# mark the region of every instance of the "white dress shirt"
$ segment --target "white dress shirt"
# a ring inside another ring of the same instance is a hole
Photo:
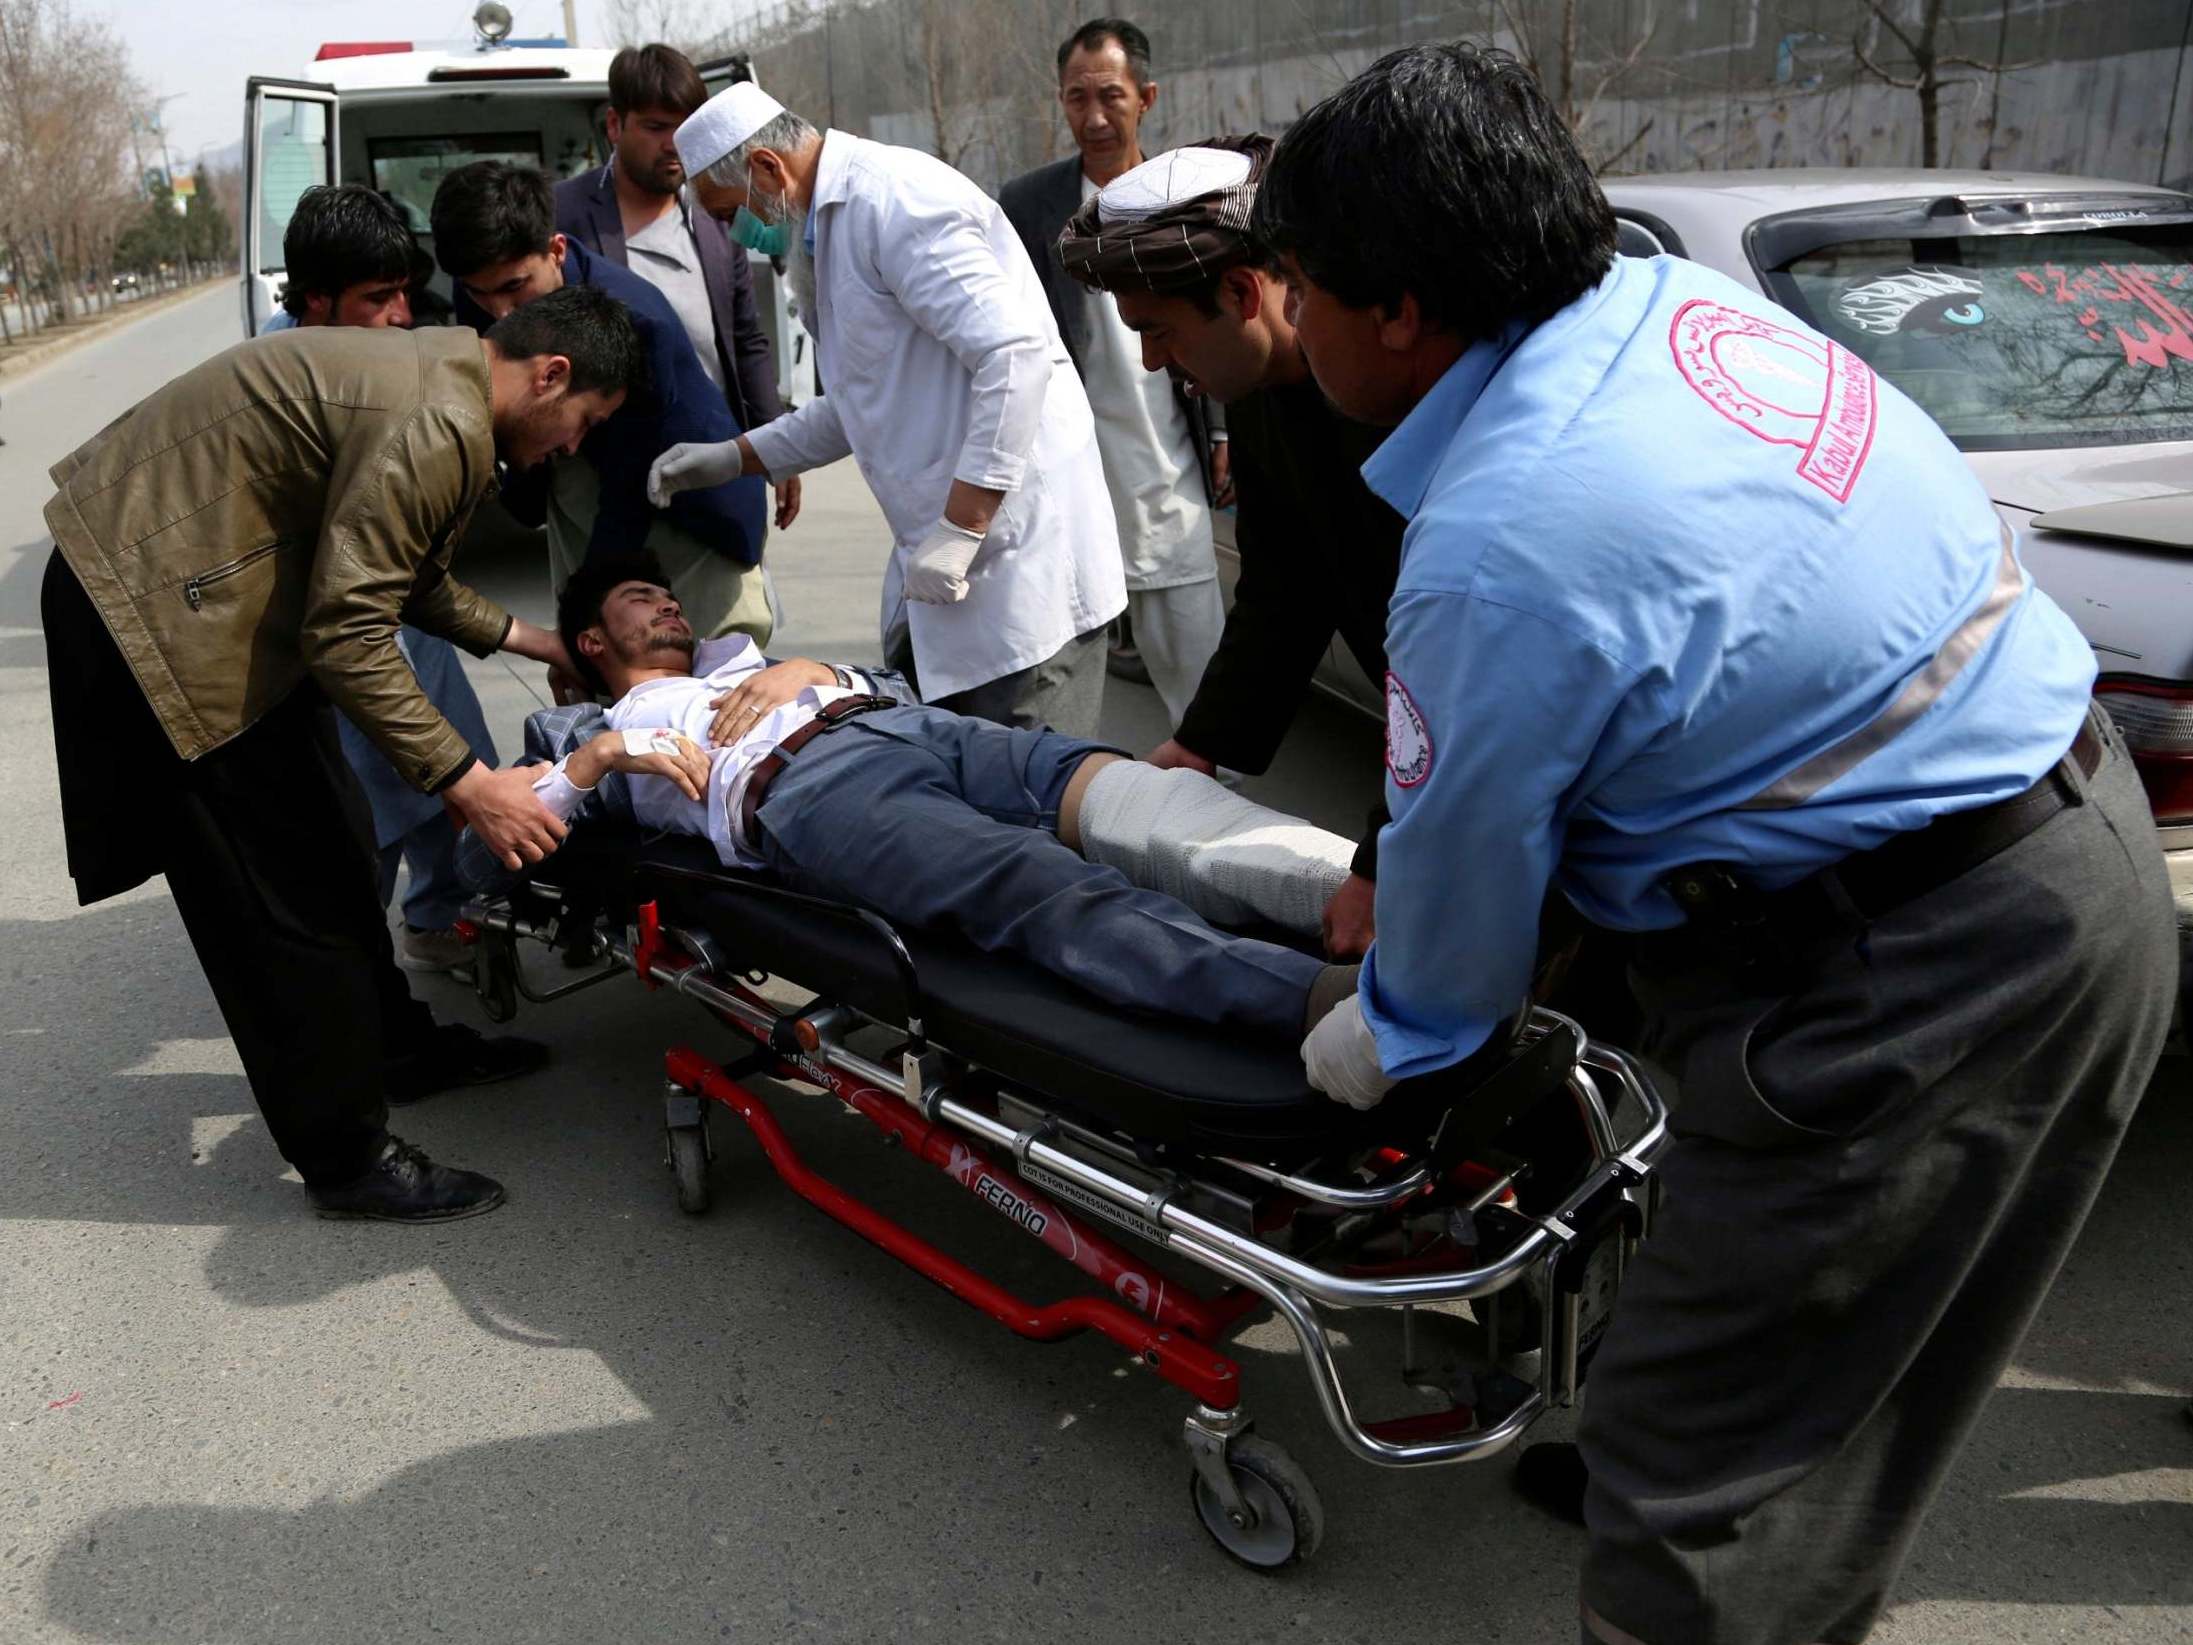
[[[756,764],[831,702],[854,693],[836,685],[803,687],[795,697],[765,714],[731,744],[716,746],[709,735],[714,713],[711,703],[769,665],[769,660],[745,634],[703,641],[696,650],[693,675],[640,682],[607,710],[607,725],[614,731],[668,730],[685,736],[710,753],[711,777],[704,799],[690,800],[676,783],[665,777],[636,776],[629,783],[636,819],[645,828],[708,837],[725,865],[757,869],[765,864],[744,839],[739,824],[741,799]],[[591,791],[571,784],[561,759],[533,782],[536,794],[551,813],[568,822]]]
[[[1124,610],[1126,584],[1090,407],[1025,250],[995,202],[966,178],[933,157],[832,131],[825,136],[812,205],[818,299],[801,319],[816,339],[825,393],[747,436],[774,481],[853,454],[891,525],[897,567],[941,517],[954,479],[1007,494],[969,575],[969,594],[956,605],[908,604],[906,615],[922,694],[931,701],[1033,666]]]

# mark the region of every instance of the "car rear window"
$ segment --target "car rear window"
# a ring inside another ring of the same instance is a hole
[[[1832,340],[1850,349],[1927,410],[1960,446],[1972,451],[2193,440],[2193,223],[1947,238],[1855,240],[1831,245],[1793,260],[1769,280],[1776,295]]]

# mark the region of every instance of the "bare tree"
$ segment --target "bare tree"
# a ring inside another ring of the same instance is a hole
[[[659,42],[684,47],[706,33],[702,9],[691,0],[607,0],[603,13],[609,38],[616,46],[635,46]]]
[[[64,0],[0,0],[0,213],[18,285],[26,297],[34,283],[43,287],[54,318],[65,319],[85,300],[87,279],[97,278],[101,250],[127,206],[133,186],[127,168],[128,112],[136,94],[122,44],[106,23],[74,17]]]
[[[1581,25],[1582,0],[1553,0],[1535,9],[1529,0],[1497,0],[1499,13],[1519,59],[1544,88],[1600,175],[1614,169],[1637,148],[1654,126],[1649,117],[1617,149],[1601,153],[1593,126],[1602,102],[1637,70],[1658,31],[1659,20],[1648,3],[1643,24],[1634,37],[1615,43],[1589,38]]]
[[[1947,49],[1955,26],[1944,0],[1859,0],[1863,15],[1853,41],[1853,51],[1861,70],[1884,84],[1917,94],[1921,118],[1921,165],[1932,169],[1941,165],[1940,94],[1945,88],[1972,83],[1972,75],[1944,75],[1944,69],[1965,68],[1999,79],[2001,75],[2037,66],[2037,61],[1982,60]],[[1901,73],[1882,63],[1881,56],[1894,63],[1901,57]],[[1895,50],[1882,51],[1884,32]],[[2007,31],[2007,0],[2001,22]]]

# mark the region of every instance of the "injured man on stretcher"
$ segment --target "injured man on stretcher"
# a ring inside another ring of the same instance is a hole
[[[570,657],[612,703],[542,710],[527,722],[528,756],[547,765],[534,787],[545,807],[568,824],[594,812],[632,817],[641,827],[706,837],[728,867],[767,870],[793,889],[867,907],[898,923],[954,928],[982,949],[1015,953],[1115,1004],[1296,1037],[1355,988],[1356,971],[1276,943],[1214,929],[1262,921],[1315,938],[1324,905],[1351,869],[1352,842],[1244,799],[1196,771],[1161,770],[1084,739],[1017,729],[918,705],[899,677],[798,659],[771,662],[743,635],[699,644],[651,555],[598,556],[573,575],[559,599],[559,629]],[[515,874],[466,834],[459,864],[476,890],[492,891]]]

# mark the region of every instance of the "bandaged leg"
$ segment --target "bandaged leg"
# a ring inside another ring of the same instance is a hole
[[[1237,925],[1259,919],[1312,937],[1319,934],[1323,909],[1349,874],[1355,846],[1347,839],[1248,800],[1198,772],[1121,759],[1094,773],[1078,815],[1079,847],[1088,860],[1116,868],[1133,884],[1170,894],[1214,923]]]

